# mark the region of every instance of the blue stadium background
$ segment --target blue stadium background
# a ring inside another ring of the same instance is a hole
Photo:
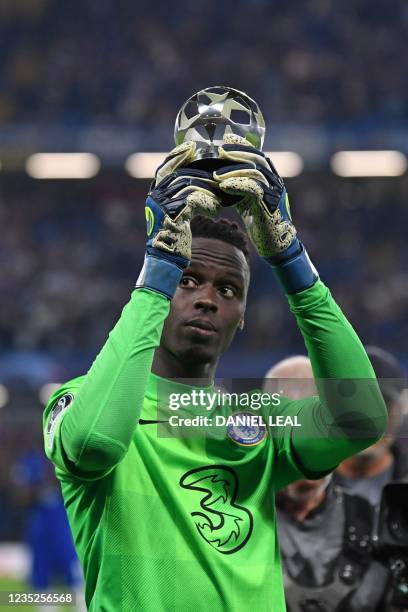
[[[377,344],[395,353],[406,365],[408,357],[408,251],[406,235],[408,220],[408,177],[340,178],[329,167],[330,155],[341,149],[395,149],[408,154],[408,89],[405,82],[408,71],[408,6],[404,0],[356,0],[351,4],[336,0],[280,1],[262,0],[184,1],[81,0],[64,3],[53,0],[2,0],[0,7],[0,221],[2,226],[0,292],[0,382],[6,398],[0,412],[0,540],[20,538],[25,514],[13,491],[13,467],[22,453],[41,444],[39,390],[45,383],[61,381],[86,371],[128,298],[143,261],[144,229],[143,204],[149,181],[133,179],[123,170],[126,156],[137,151],[164,151],[171,148],[174,117],[181,103],[196,90],[221,82],[246,91],[260,103],[268,125],[265,149],[296,151],[306,164],[301,175],[286,181],[291,198],[292,210],[299,232],[323,278],[366,344]],[[220,376],[260,376],[280,357],[304,350],[302,340],[274,278],[252,252],[252,282],[245,328],[221,362]],[[36,180],[27,176],[23,166],[28,155],[40,151],[89,151],[99,156],[102,166],[97,177],[85,180]]]

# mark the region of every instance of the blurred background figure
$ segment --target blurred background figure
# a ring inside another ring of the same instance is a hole
[[[279,362],[268,370],[265,376],[263,387],[265,391],[273,393],[278,389],[284,395],[292,399],[299,399],[317,394],[316,388],[309,358],[302,355],[296,355],[285,359]]]
[[[25,508],[24,540],[30,553],[30,564],[29,585],[31,592],[56,592],[57,588],[72,593],[76,601],[76,611],[85,610],[82,571],[76,555],[59,485],[55,477],[53,467],[40,450],[34,448],[19,456],[12,470],[13,490],[18,503]],[[43,610],[58,611],[59,607],[46,604]]]
[[[408,457],[407,446],[400,442],[398,435],[404,414],[404,395],[403,391],[406,385],[405,371],[394,355],[376,346],[368,346],[367,352],[379,382],[384,399],[387,406],[389,419],[387,432],[379,442],[341,463],[334,475],[334,482],[340,485],[350,493],[355,493],[366,498],[373,506],[379,506],[384,486],[390,482],[408,480]]]
[[[277,495],[278,530],[285,584],[285,594],[288,612],[383,612],[390,576],[389,568],[374,559],[372,541],[374,522],[374,509],[364,498],[349,494],[331,484],[332,475],[330,474],[316,480],[300,480],[289,485]],[[285,395],[294,399],[316,394],[310,360],[303,356],[294,356],[275,365],[268,371],[264,390],[274,389],[274,376],[278,381],[279,387]]]

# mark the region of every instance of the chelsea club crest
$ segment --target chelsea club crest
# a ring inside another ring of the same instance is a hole
[[[227,418],[227,436],[234,442],[239,445],[247,447],[251,446],[255,446],[263,442],[267,435],[267,429],[261,415],[257,415],[247,412],[238,412]]]

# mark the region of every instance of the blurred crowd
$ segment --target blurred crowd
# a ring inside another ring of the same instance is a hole
[[[20,126],[62,126],[75,133],[94,126],[135,127],[147,137],[156,126],[169,132],[177,109],[191,93],[213,84],[226,84],[245,90],[260,103],[269,125],[293,122],[294,130],[306,124],[329,128],[350,127],[353,134],[363,134],[378,125],[397,128],[408,119],[407,57],[408,7],[406,0],[359,0],[349,3],[338,0],[227,0],[187,1],[74,0],[64,3],[53,0],[2,0],[0,4],[0,129],[9,126],[16,135]],[[3,173],[0,191],[0,262],[0,379],[18,398],[18,409],[12,404],[0,410],[0,541],[22,538],[27,512],[27,487],[33,483],[24,480],[25,457],[37,454],[42,445],[41,408],[37,396],[39,382],[65,379],[84,372],[104,342],[129,297],[143,262],[145,238],[144,203],[149,182],[135,180],[111,169],[90,181],[34,181],[22,174]],[[386,348],[408,365],[408,249],[405,230],[408,224],[408,178],[359,180],[341,179],[324,172],[286,180],[293,216],[301,238],[320,273],[364,343]],[[268,367],[283,355],[305,353],[302,338],[273,275],[251,250],[251,283],[245,328],[223,360],[233,376],[262,376]],[[49,499],[48,474],[40,494]],[[54,364],[66,364],[60,370],[47,367],[44,357]],[[235,212],[226,208],[225,215],[237,219]]]
[[[18,394],[17,409],[15,401],[9,408],[2,409],[0,423],[0,541],[12,541],[21,538],[23,534],[24,515],[26,508],[25,500],[21,498],[20,493],[16,487],[16,466],[20,457],[37,449],[41,449],[43,445],[41,427],[41,408],[36,394],[23,394]]]
[[[179,0],[175,3],[120,0],[85,0],[62,3],[55,0],[3,0],[0,7],[0,125],[16,122],[39,122],[81,126],[109,122],[146,128],[159,125],[166,127],[173,122],[176,108],[194,91],[213,84],[238,85],[259,101],[269,121],[326,122],[349,121],[363,129],[382,121],[390,123],[406,120],[408,113],[408,92],[405,81],[408,68],[406,45],[408,30],[408,7],[405,0],[376,0],[356,0],[352,3],[335,0],[310,0],[300,3],[295,0],[225,0],[221,3],[213,0],[202,3]]]
[[[36,182],[18,175],[5,177],[0,198],[0,222],[3,229],[0,256],[3,263],[0,281],[0,345],[3,352],[42,351],[65,359],[68,354],[96,354],[128,299],[142,265],[145,241],[144,202],[148,183],[112,174],[87,182]],[[408,250],[405,231],[408,221],[408,178],[389,180],[347,180],[325,175],[306,175],[287,181],[298,231],[322,277],[366,344],[377,344],[403,357],[408,354],[408,272]],[[278,286],[267,266],[252,252],[252,284],[249,297],[245,329],[236,339],[236,347],[248,352],[268,351],[268,363],[273,352],[282,353],[304,352],[301,336]],[[227,215],[238,218],[236,212],[225,208]],[[246,364],[235,375],[245,375]]]

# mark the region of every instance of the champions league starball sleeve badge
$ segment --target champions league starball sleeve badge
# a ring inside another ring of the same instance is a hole
[[[179,111],[176,118],[174,135],[176,146],[187,140],[195,141],[197,145],[197,159],[190,165],[212,169],[219,167],[218,154],[218,147],[222,145],[224,136],[229,133],[244,137],[258,149],[262,150],[265,132],[265,124],[263,116],[257,103],[245,93],[230,87],[222,86],[214,86],[202,90],[196,93],[185,102]]]

